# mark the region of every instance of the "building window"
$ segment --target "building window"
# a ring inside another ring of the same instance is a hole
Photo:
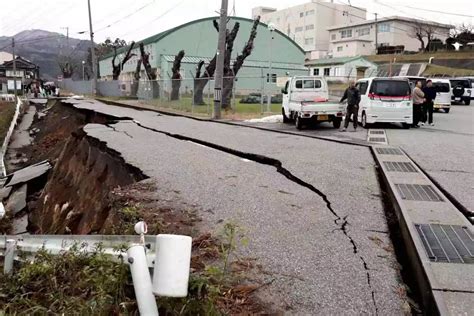
[[[304,12],[300,12],[300,17],[304,17]]]
[[[347,38],[352,37],[352,29],[348,30],[344,30],[340,31],[341,37],[342,38]]]
[[[330,68],[324,68],[324,76],[329,76],[330,74]]]
[[[331,40],[336,40],[336,34],[331,34]]]
[[[388,23],[380,23],[382,24],[378,24],[378,31],[379,33],[386,32],[390,32],[390,24]]]
[[[270,74],[267,74],[267,83],[276,83],[277,81],[277,74],[273,73],[271,75],[271,80],[270,78]]]
[[[361,28],[357,30],[358,36],[360,36],[369,35],[370,33],[370,28],[368,27],[364,27],[366,28]]]
[[[295,33],[297,33],[303,31],[303,27],[296,27],[295,29]]]
[[[310,11],[306,11],[306,16],[313,15],[314,15],[315,11],[313,10],[308,10]]]
[[[343,48],[342,46],[338,46],[337,49],[338,52],[340,52],[344,49]]]
[[[314,76],[318,76],[319,74],[319,68],[314,68],[313,70],[313,74]]]
[[[306,25],[305,29],[308,30],[313,30],[314,28],[314,24],[309,24],[311,25]]]
[[[314,44],[314,38],[305,38],[305,45],[309,45]]]

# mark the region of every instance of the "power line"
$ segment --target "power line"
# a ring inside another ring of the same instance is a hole
[[[155,0],[154,0],[150,2],[137,9],[131,13],[130,13],[119,19],[111,23],[110,24],[95,31],[95,33],[97,33],[114,25],[121,22],[126,19],[132,16],[141,11],[152,4],[156,3],[155,2]]]
[[[474,18],[474,16],[473,15],[469,15],[457,13],[451,12],[446,12],[435,10],[420,8],[409,6],[407,5],[403,5],[404,7],[417,10],[429,12],[437,13],[445,15],[459,16],[464,17]]]

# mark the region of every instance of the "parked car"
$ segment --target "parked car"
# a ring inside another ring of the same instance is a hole
[[[459,79],[464,79],[469,80],[469,81],[471,85],[471,100],[473,100],[474,98],[474,76],[470,76],[468,77],[462,77]]]
[[[368,128],[372,123],[401,123],[404,128],[409,128],[413,122],[413,105],[411,97],[411,89],[409,80],[405,78],[385,77],[376,77],[374,78],[367,78],[358,80],[356,85],[361,94],[361,101],[359,107],[358,120],[364,128]]]
[[[471,90],[472,88],[471,83],[468,79],[454,78],[450,79],[452,90],[452,100],[451,98],[452,103],[459,102],[464,102],[466,106],[467,105],[470,105],[471,95]]]
[[[243,97],[240,101],[240,103],[245,104],[258,104],[262,103],[262,98],[261,93],[251,93],[247,96]],[[274,104],[280,104],[282,101],[282,97],[281,93],[276,95],[272,95],[271,98],[271,103]],[[263,95],[263,103],[266,104],[268,99],[267,95]]]
[[[335,128],[339,128],[343,117],[345,106],[337,102],[332,102],[328,101],[329,94],[327,82],[323,77],[307,76],[296,76],[289,79],[286,83],[285,88],[282,89],[283,97],[282,107],[283,123],[294,121],[297,129],[302,129],[304,125],[310,124],[312,122],[332,122]]]
[[[432,80],[433,86],[436,90],[437,94],[433,104],[435,110],[443,109],[445,113],[449,113],[451,105],[451,96],[452,98],[451,84],[449,79],[443,79],[433,78]]]

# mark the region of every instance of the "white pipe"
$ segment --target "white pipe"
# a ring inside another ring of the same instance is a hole
[[[156,304],[156,300],[153,294],[151,278],[148,267],[144,246],[138,245],[133,245],[127,251],[128,259],[130,266],[134,288],[140,315],[147,316],[158,316],[158,309]]]
[[[187,295],[189,277],[192,242],[192,238],[188,236],[164,234],[161,234],[156,237],[156,254],[153,278],[153,293],[160,296],[173,297],[186,297]]]

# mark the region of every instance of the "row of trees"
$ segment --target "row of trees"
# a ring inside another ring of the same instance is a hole
[[[222,92],[222,108],[229,108],[233,89],[234,79],[243,65],[245,60],[251,53],[254,47],[254,43],[257,33],[257,29],[261,17],[257,17],[254,21],[248,40],[242,50],[233,63],[231,58],[233,51],[234,43],[240,28],[240,23],[236,22],[231,29],[226,29],[226,47],[224,65],[224,80]],[[133,57],[137,55],[132,52],[136,45],[135,41],[128,44],[124,40],[116,39],[115,41],[107,40],[96,47],[96,54],[99,59],[113,52],[112,62],[112,76],[113,80],[118,80],[125,64]],[[152,86],[153,97],[159,97],[159,92],[160,88],[157,79],[157,73],[150,63],[149,53],[145,52],[143,43],[139,43],[139,48],[140,54],[133,77],[134,81],[132,84],[131,94],[136,96],[138,88],[142,66],[145,70],[146,75]],[[203,59],[198,63],[194,79],[194,104],[201,105],[205,104],[203,96],[203,92],[209,81],[213,79],[216,68],[217,55],[214,56],[207,65]],[[171,100],[178,100],[182,77],[180,72],[182,59],[185,57],[185,51],[181,50],[175,57],[172,68],[172,83]],[[121,48],[127,48],[123,58],[117,63],[117,50]],[[217,21],[213,20],[213,25],[218,33],[220,27]]]
[[[454,44],[457,43],[461,44],[461,47],[465,47],[469,43],[474,42],[474,29],[472,25],[462,24],[451,30],[449,36],[446,40],[444,44],[442,40],[436,38],[438,30],[434,26],[430,25],[421,22],[419,23],[415,23],[412,27],[410,35],[418,39],[420,43],[420,51],[424,52],[427,51],[435,51],[444,48],[448,50],[454,50]]]

